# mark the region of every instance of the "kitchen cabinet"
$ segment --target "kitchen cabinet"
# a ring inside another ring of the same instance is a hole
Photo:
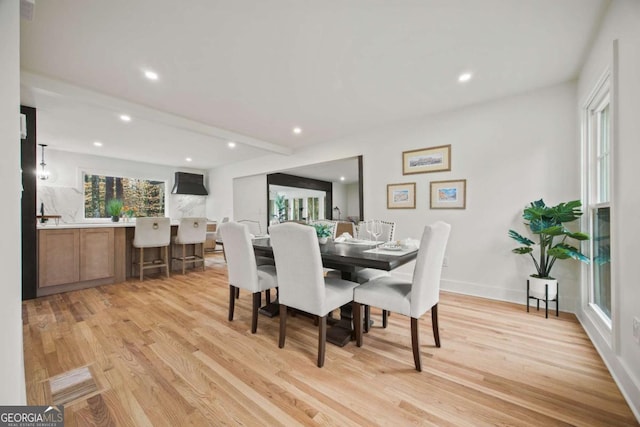
[[[98,228],[94,229],[80,229],[80,254],[79,275],[81,281],[106,278],[114,276],[114,228]]]
[[[60,230],[40,230],[38,234],[38,287],[52,286],[79,281],[79,253],[80,249],[78,229],[64,229]]]
[[[72,228],[68,229],[39,230],[38,237],[38,288],[43,288],[61,285],[82,284],[102,284],[101,281],[112,279],[115,275],[114,250],[114,228]]]

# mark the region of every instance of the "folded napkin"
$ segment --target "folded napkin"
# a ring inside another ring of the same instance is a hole
[[[334,239],[334,242],[341,243],[354,238],[348,232],[344,232],[344,233]]]
[[[405,238],[407,239],[400,240],[399,243],[403,248],[412,249],[419,249],[420,245],[420,240],[409,238]]]

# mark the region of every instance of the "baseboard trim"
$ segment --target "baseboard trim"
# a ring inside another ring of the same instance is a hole
[[[526,306],[526,283],[523,284],[522,289],[509,289],[493,287],[483,284],[470,282],[442,279],[441,282],[441,290],[467,295],[520,304]],[[565,297],[561,295],[560,304],[560,310],[564,312],[576,313],[577,302],[575,298]],[[393,272],[393,276],[406,280],[412,280],[412,275],[409,273],[399,273]],[[550,302],[550,309],[555,310],[555,304]]]
[[[606,340],[600,333],[587,314],[583,310],[579,310],[576,316],[609,371],[622,394],[637,420],[640,422],[640,382],[631,375],[629,370],[624,361],[618,357],[608,344]]]

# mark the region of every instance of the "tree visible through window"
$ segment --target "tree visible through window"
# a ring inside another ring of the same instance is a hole
[[[110,217],[106,211],[106,207],[111,199],[121,199],[125,207],[124,212],[130,211],[136,217],[165,216],[165,181],[160,181],[106,176],[100,175],[84,174],[84,218],[106,218]]]

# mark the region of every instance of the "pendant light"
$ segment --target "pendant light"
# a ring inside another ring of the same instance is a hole
[[[42,147],[41,148],[41,160],[40,164],[41,168],[37,172],[38,178],[41,180],[47,180],[49,177],[49,172],[45,169],[46,165],[44,155],[44,148],[48,145],[46,144],[37,144]]]

